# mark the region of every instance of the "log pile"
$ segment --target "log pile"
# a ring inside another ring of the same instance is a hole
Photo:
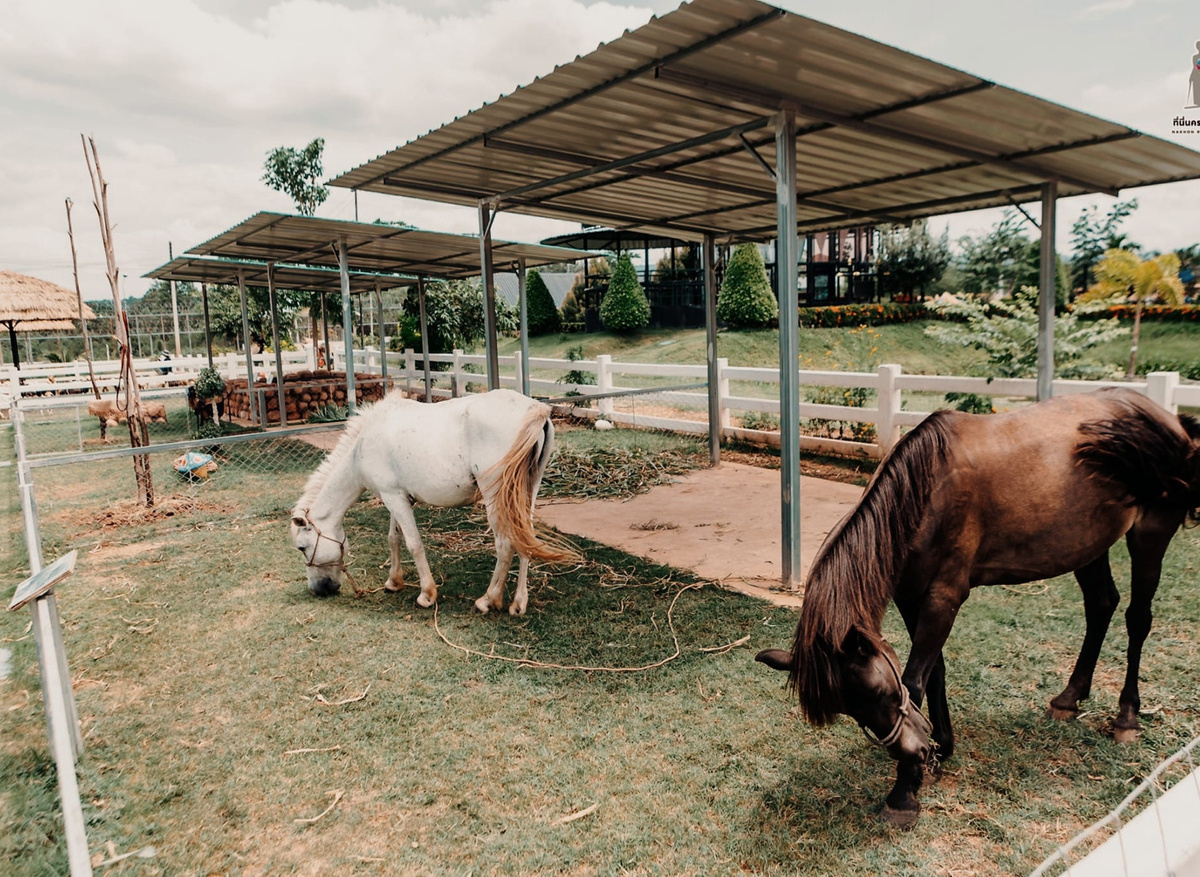
[[[304,371],[284,375],[284,392],[288,423],[304,422],[320,408],[333,405],[346,408],[347,396],[344,373],[324,370]],[[225,411],[231,419],[249,422],[250,418],[250,404],[246,390],[247,380],[243,379],[227,380],[227,391],[225,397]],[[355,373],[355,405],[378,401],[385,395],[383,378],[377,374]],[[279,423],[279,396],[275,383],[259,380],[254,383],[254,389],[266,403],[266,423]]]

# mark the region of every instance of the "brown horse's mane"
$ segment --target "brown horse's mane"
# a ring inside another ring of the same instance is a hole
[[[902,438],[880,465],[855,510],[827,537],[811,567],[806,580],[804,601],[792,651],[791,684],[798,694],[807,719],[815,725],[829,724],[841,710],[840,673],[836,659],[854,630],[869,641],[878,641],[882,619],[945,461],[952,429],[948,412],[935,412]]]

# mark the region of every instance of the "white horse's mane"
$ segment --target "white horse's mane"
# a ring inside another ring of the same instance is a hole
[[[358,407],[355,415],[348,420],[339,441],[308,479],[303,491],[294,508],[295,513],[307,509],[323,487],[331,471],[337,468],[354,447],[359,436],[367,422],[374,419],[373,415],[378,411],[389,407],[393,397],[389,395],[379,402]],[[402,394],[396,394],[395,398],[404,399]]]

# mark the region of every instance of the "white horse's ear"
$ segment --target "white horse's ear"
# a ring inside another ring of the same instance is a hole
[[[305,518],[301,516],[292,516],[291,520],[293,525],[298,528],[303,528],[307,526],[307,522]]]

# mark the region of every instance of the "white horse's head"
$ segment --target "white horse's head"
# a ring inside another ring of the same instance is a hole
[[[308,587],[312,594],[322,597],[336,594],[340,589],[345,568],[344,563],[347,550],[347,540],[340,521],[323,528],[314,522],[307,509],[298,509],[293,512],[291,523],[291,536],[293,545],[302,554],[307,569]]]

